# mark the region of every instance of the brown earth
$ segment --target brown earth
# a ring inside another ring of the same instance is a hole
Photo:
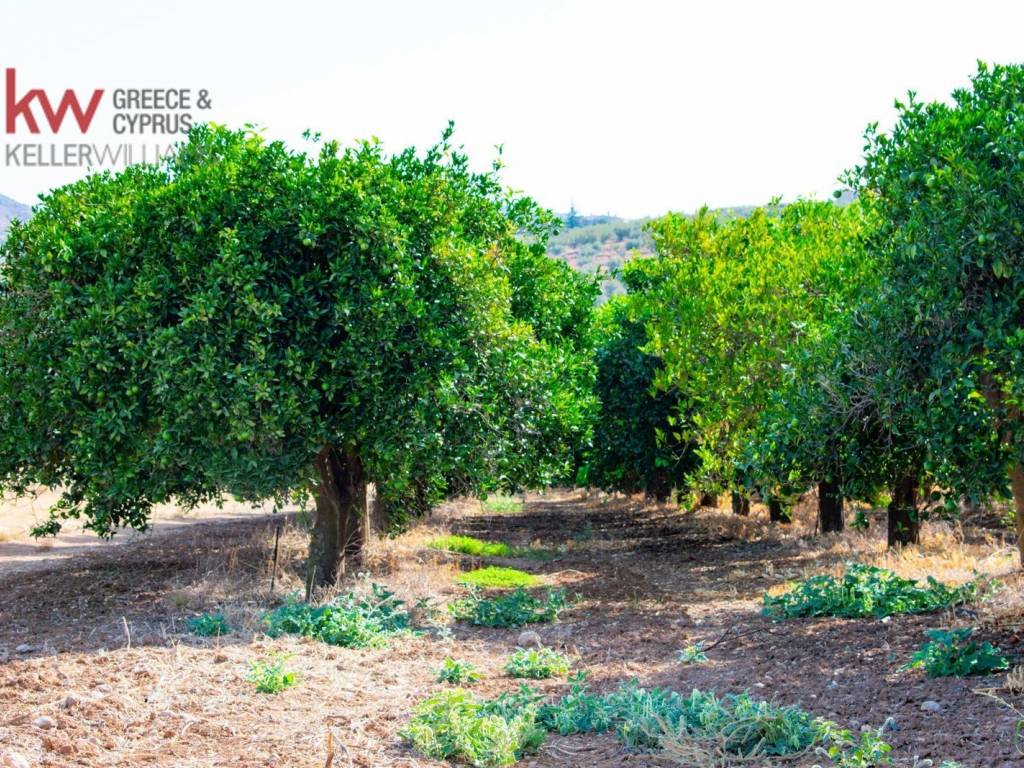
[[[1016,715],[975,690],[1002,687],[1004,676],[934,680],[899,669],[921,642],[923,629],[971,621],[1006,651],[1018,656],[1023,587],[1005,539],[990,531],[932,525],[922,548],[886,555],[875,534],[814,538],[809,510],[801,510],[794,526],[769,526],[760,514],[745,520],[714,509],[688,513],[631,499],[559,492],[530,497],[521,514],[486,514],[475,501],[455,502],[403,537],[374,546],[371,577],[416,605],[417,621],[429,631],[376,650],[341,649],[294,638],[268,639],[259,632],[260,613],[303,584],[299,575],[306,534],[294,515],[199,522],[121,545],[93,546],[57,561],[0,566],[0,751],[14,749],[35,765],[60,766],[425,766],[438,764],[414,754],[397,736],[414,702],[438,689],[434,673],[446,656],[472,661],[485,675],[476,692],[486,697],[519,687],[501,672],[520,630],[441,626],[441,604],[460,593],[451,576],[474,562],[425,549],[427,538],[446,530],[519,544],[537,543],[560,551],[548,562],[508,561],[582,595],[582,602],[557,623],[537,628],[546,643],[574,654],[598,691],[636,677],[645,685],[750,692],[833,719],[855,731],[894,718],[895,729],[887,733],[895,765],[913,766],[915,757],[957,760],[966,768],[1024,766],[1013,745]],[[833,569],[854,556],[918,578],[928,572],[952,581],[966,579],[975,569],[999,576],[1008,588],[973,614],[894,617],[887,621],[814,619],[772,623],[759,614],[760,597],[793,579]],[[550,737],[540,753],[523,761],[528,767],[667,765],[658,754],[629,752],[610,736]],[[245,679],[250,661],[276,651],[287,652],[300,684],[275,696],[255,694]],[[187,634],[184,620],[208,610],[222,610],[238,631],[224,638],[204,640]],[[685,666],[676,661],[676,650],[699,639],[708,645],[709,664]],[[275,593],[268,591],[275,525],[282,524],[280,568]],[[803,768],[829,760],[806,754],[786,764]],[[565,682],[543,681],[538,687],[553,694],[566,689]],[[1003,699],[1024,709],[1023,697],[998,689]],[[940,713],[921,711],[926,699],[940,703]],[[336,754],[328,760],[328,737]]]

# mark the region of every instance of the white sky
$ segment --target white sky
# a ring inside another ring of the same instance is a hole
[[[0,0],[0,66],[18,68],[19,90],[174,85],[210,89],[214,105],[210,118],[233,125],[252,122],[265,126],[269,136],[296,142],[307,127],[344,141],[376,135],[391,149],[432,144],[449,118],[456,120],[458,138],[481,166],[490,162],[495,144],[505,144],[506,181],[554,209],[636,216],[713,206],[763,203],[773,196],[829,195],[841,170],[857,163],[867,122],[891,122],[893,99],[912,87],[926,98],[941,98],[966,82],[977,61],[1024,62],[1024,2],[917,2],[848,0],[844,2],[615,2],[446,0],[350,2],[229,2],[221,0],[143,2]],[[0,192],[28,203],[41,191],[79,176],[82,172],[0,167]],[[117,139],[91,133],[88,141]]]

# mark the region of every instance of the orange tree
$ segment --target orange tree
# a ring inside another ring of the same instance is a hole
[[[311,581],[333,582],[359,554],[366,481],[377,481],[399,514],[405,500],[512,484],[540,485],[572,472],[577,442],[586,438],[591,370],[585,343],[558,325],[565,305],[586,305],[596,290],[591,280],[569,281],[561,290],[573,300],[550,312],[544,295],[523,296],[524,274],[548,268],[543,244],[555,220],[528,199],[505,192],[494,170],[478,174],[447,139],[421,156],[411,149],[389,157],[373,142],[342,150],[330,142],[311,156],[247,133],[202,126],[164,164],[93,176],[45,195],[29,223],[13,227],[0,255],[0,484],[5,491],[24,492],[38,484],[63,490],[40,534],[57,531],[62,518],[84,516],[90,529],[108,536],[117,526],[145,527],[153,504],[173,500],[188,506],[230,494],[246,501],[314,496],[316,512],[309,564]]]

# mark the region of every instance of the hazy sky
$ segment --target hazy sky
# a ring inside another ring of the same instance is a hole
[[[926,98],[942,98],[966,81],[978,58],[999,62],[1024,61],[1024,2],[784,2],[571,2],[544,1],[240,2],[139,2],[0,0],[1,66],[18,68],[19,90],[172,86],[209,89],[213,104],[209,118],[230,124],[258,123],[273,137],[298,142],[308,127],[345,141],[376,135],[391,149],[432,144],[449,118],[456,121],[458,138],[481,166],[491,161],[494,144],[505,144],[506,181],[554,209],[637,216],[698,207],[763,203],[773,196],[829,195],[841,170],[856,163],[868,121],[891,122],[893,99],[912,87]],[[82,171],[0,167],[0,192],[29,203],[41,191],[81,175]],[[100,132],[88,141],[117,140]]]

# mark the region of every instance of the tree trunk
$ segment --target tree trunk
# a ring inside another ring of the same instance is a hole
[[[354,569],[360,562],[365,533],[367,495],[365,478],[360,460],[353,450],[327,447],[317,455],[315,462],[320,478],[316,494],[316,512],[309,553],[307,580],[310,586],[334,585],[350,570]]]
[[[1024,467],[1019,463],[1013,463],[1010,469],[1010,478],[1015,510],[1015,518],[1017,537],[1017,545],[1021,563],[1024,564]]]
[[[733,491],[731,497],[732,508],[733,514],[744,516],[749,516],[750,512],[750,502],[749,498]]]
[[[388,527],[387,510],[379,491],[376,483],[366,483],[366,503],[364,521],[362,528],[364,546],[368,544],[374,534],[380,535],[386,532]]]
[[[645,490],[645,494],[646,498],[655,500],[660,503],[668,500],[671,494],[671,483],[666,473],[654,472]]]
[[[818,486],[818,504],[820,529],[822,533],[841,532],[844,528],[843,499],[838,484],[833,481],[821,481]]]
[[[892,496],[888,509],[888,546],[893,547],[899,545],[918,544],[920,539],[920,521],[918,511],[918,478],[913,475],[905,475],[897,480],[892,489]]]
[[[770,497],[768,501],[769,517],[771,522],[775,522],[783,524],[788,524],[792,522],[792,517],[790,509],[785,508],[781,500],[775,497]]]
[[[699,504],[700,507],[708,507],[717,508],[718,504],[718,498],[716,494],[704,492],[700,495]]]

